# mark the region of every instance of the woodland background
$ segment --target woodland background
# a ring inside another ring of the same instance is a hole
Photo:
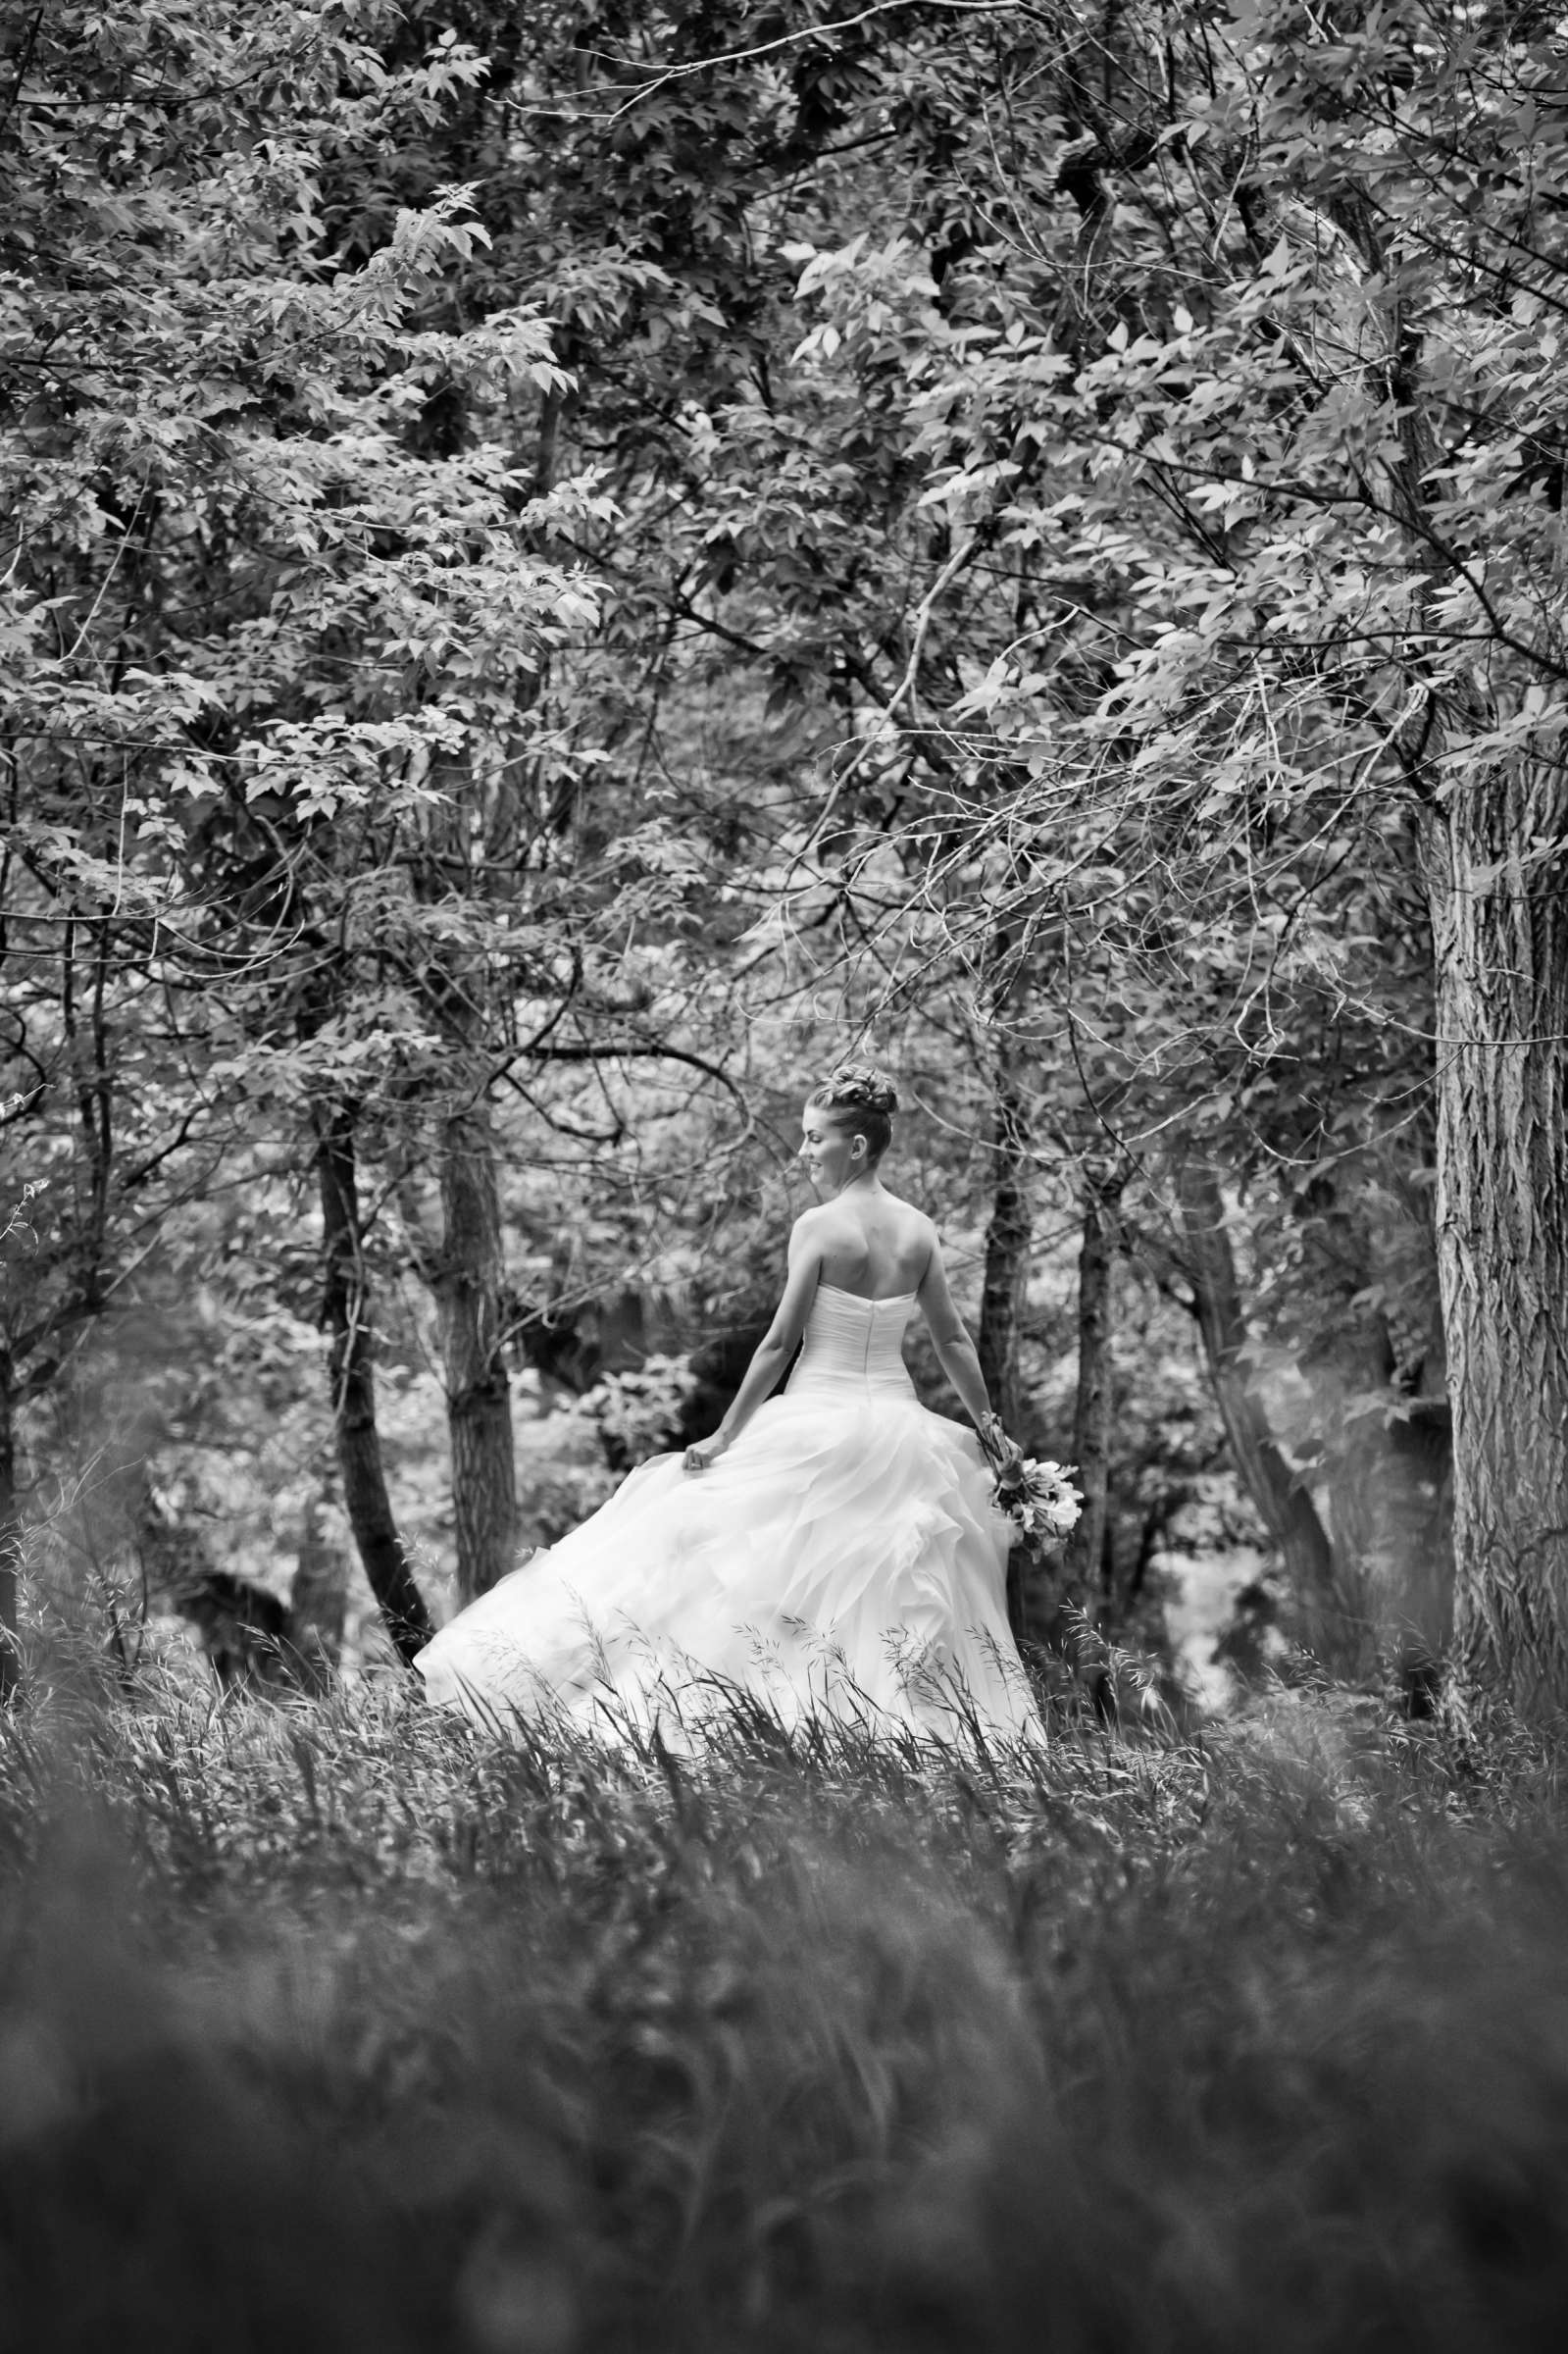
[[[0,72],[1,1076],[10,1219],[0,1373],[0,1619],[37,1636],[102,1611],[127,1657],[148,1604],[185,1610],[227,1665],[284,1635],[307,1664],[336,1648],[350,1540],[388,1639],[407,1658],[438,1612],[580,1515],[635,1454],[711,1424],[776,1286],[800,1097],[849,1048],[892,1066],[908,1105],[897,1176],[947,1231],[994,1392],[1022,1438],[1081,1466],[1087,1507],[1060,1577],[1014,1596],[1022,1624],[1049,1637],[1065,1595],[1111,1634],[1160,1645],[1160,1560],[1252,1545],[1279,1572],[1249,1599],[1337,1674],[1400,1681],[1420,1706],[1448,1648],[1535,1710],[1568,1695],[1562,482],[1568,30],[1553,10],[1519,6],[829,4],[329,6],[11,6]]]
[[[1559,1713],[1568,1695],[1568,1004],[1562,738],[1568,19],[1533,6],[673,0],[657,7],[0,1],[0,2354],[1556,2354],[1568,2302],[1568,1896]],[[1049,1737],[1008,1749],[781,1723],[740,1694],[691,1756],[533,1720],[499,1742],[421,1706],[402,1667],[435,1615],[581,1514],[637,1454],[711,1423],[775,1295],[801,1095],[851,1047],[892,1065],[906,1102],[895,1178],[939,1215],[996,1392],[1020,1435],[1082,1466],[1087,1510],[1064,1563],[1017,1586]],[[1197,1591],[1245,1581],[1223,1664],[1189,1705]]]

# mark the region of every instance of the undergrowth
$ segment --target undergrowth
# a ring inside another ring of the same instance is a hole
[[[819,1724],[790,1732],[737,1709],[696,1756],[549,1733],[501,1743],[435,1716],[393,1678],[315,1703],[224,1702],[153,1667],[126,1686],[72,1676],[0,1722],[0,2347],[36,2354],[334,2351],[568,2354],[692,2348],[1210,2354],[1556,2345],[1568,2294],[1568,1892],[1552,1758],[1500,1717],[1449,1709],[1431,1726],[1400,1726],[1366,1700],[1282,1693],[1202,1739],[1061,1720],[1044,1750],[880,1744]]]

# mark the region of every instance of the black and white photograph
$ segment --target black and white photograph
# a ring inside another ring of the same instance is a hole
[[[0,2354],[1557,2354],[1568,2323],[1568,7],[1457,0],[0,0]]]

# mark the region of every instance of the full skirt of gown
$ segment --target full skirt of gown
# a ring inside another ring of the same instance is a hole
[[[632,1471],[603,1509],[461,1612],[416,1661],[430,1697],[496,1730],[552,1709],[606,1732],[653,1726],[689,1730],[743,1697],[788,1724],[809,1713],[859,1725],[939,1733],[1038,1731],[1038,1717],[1007,1625],[1004,1586],[1010,1528],[990,1505],[991,1482],[977,1438],[918,1403],[899,1347],[913,1298],[872,1302],[824,1284],[815,1297],[801,1355],[786,1390],[758,1408],[736,1441],[706,1469],[688,1473],[680,1455],[659,1455]]]

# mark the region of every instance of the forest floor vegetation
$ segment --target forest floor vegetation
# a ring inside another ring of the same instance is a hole
[[[903,1752],[813,1726],[790,1736],[742,1711],[699,1757],[552,1735],[501,1743],[432,1714],[391,1674],[319,1700],[220,1700],[164,1665],[115,1680],[76,1662],[0,1719],[0,2346],[9,2354],[159,2347],[162,2353],[598,2354],[685,2348],[1204,2354],[1554,2345],[1568,2299],[1568,1890],[1563,1793],[1551,1751],[1498,1715],[1448,1706],[1419,1726],[1345,1693],[1277,1689],[1212,1730],[1118,1732],[1062,1712],[1045,1749]]]

